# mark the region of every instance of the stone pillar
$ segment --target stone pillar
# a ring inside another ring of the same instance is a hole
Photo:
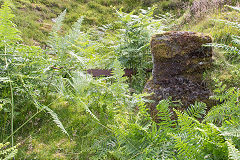
[[[195,101],[205,101],[210,97],[210,92],[204,85],[202,77],[204,71],[211,66],[212,58],[212,48],[202,46],[203,44],[212,42],[211,37],[200,33],[188,32],[173,31],[169,32],[166,32],[162,34],[157,34],[152,37],[151,42],[151,50],[153,61],[153,77],[147,83],[145,87],[145,91],[149,93],[154,93],[150,98],[156,102],[151,105],[151,111],[153,111],[160,100],[165,99],[171,96],[173,100],[181,100],[183,107],[187,107],[191,104],[194,104]]]

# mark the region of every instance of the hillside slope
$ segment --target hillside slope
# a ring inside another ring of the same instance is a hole
[[[137,10],[141,8],[145,9],[154,5],[158,6],[155,14],[171,12],[180,17],[185,11],[184,6],[190,5],[193,0],[12,0],[14,13],[16,15],[15,19],[15,23],[22,32],[23,41],[27,44],[34,45],[38,45],[45,46],[47,37],[55,18],[63,11],[67,8],[67,13],[65,23],[66,23],[65,28],[66,29],[81,16],[84,16],[83,28],[87,29],[87,28],[96,26],[100,26],[104,24],[108,24],[115,20],[116,20],[116,9],[122,8],[124,12],[129,12],[133,10]]]
[[[84,16],[84,27],[91,25],[91,27],[98,26],[105,24],[111,23],[116,18],[115,11],[117,9],[124,8],[125,12],[126,11],[142,7],[143,3],[133,3],[134,0],[123,0],[125,1],[117,0],[106,0],[108,1],[100,0],[91,1],[87,0],[13,0],[14,8],[14,14],[16,15],[15,22],[20,30],[22,31],[22,36],[25,43],[32,45],[44,45],[47,37],[55,18],[64,10],[67,9],[67,13],[65,23],[66,23],[65,28],[66,29],[81,16]]]

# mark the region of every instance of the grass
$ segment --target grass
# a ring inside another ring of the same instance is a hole
[[[14,10],[14,14],[16,15],[15,22],[22,33],[23,41],[27,44],[31,45],[35,45],[46,46],[46,40],[53,24],[54,19],[65,9],[67,9],[67,14],[63,30],[68,30],[69,28],[79,17],[84,16],[85,18],[83,25],[83,29],[88,29],[90,25],[92,27],[100,26],[104,24],[108,24],[112,22],[116,19],[115,10],[122,8],[126,11],[130,11],[134,9],[142,8],[142,3],[138,3],[139,0],[123,0],[125,1],[117,0],[106,0],[108,1],[100,0],[91,1],[87,0],[14,0],[13,3],[15,7]]]
[[[64,27],[64,30],[67,30],[79,17],[83,16],[87,17],[84,22],[86,28],[89,25],[94,26],[98,26],[104,24],[109,23],[114,20],[114,14],[113,16],[114,11],[113,7],[108,7],[92,1],[87,2],[75,0],[70,1],[68,0],[53,0],[55,1],[49,0],[17,0],[13,2],[16,7],[14,11],[14,15],[18,15],[15,20],[15,22],[22,33],[23,40],[26,44],[33,45],[39,45],[43,46],[46,45],[46,40],[53,24],[55,18],[66,8],[68,13],[67,15]],[[105,17],[106,14],[109,17]]]
[[[228,45],[235,45],[233,44],[232,43],[232,35],[240,35],[240,33],[239,29],[230,26],[216,21],[217,19],[226,20],[239,23],[240,21],[239,13],[230,9],[224,8],[226,9],[221,12],[217,11],[217,12],[211,14],[196,22],[187,24],[182,27],[181,30],[185,30],[189,31],[200,32],[208,34],[212,36],[215,43],[222,43]],[[236,73],[232,72],[234,71],[239,67],[232,65],[227,61],[223,51],[215,49],[213,57],[215,62],[211,72],[208,72],[207,76],[208,78],[206,79],[218,79],[223,82],[229,85],[230,86],[238,86],[239,84],[238,77],[236,77]]]
[[[215,21],[217,19],[227,20],[236,22],[240,22],[240,20],[239,13],[238,13],[235,11],[227,11],[219,13],[219,12],[211,14],[212,15],[208,16],[194,24],[190,24],[192,23],[183,26],[182,29],[183,30],[191,31],[200,32],[208,34],[212,36],[215,42],[229,44],[231,39],[231,35],[238,35],[240,34],[238,29],[232,27]]]
[[[183,2],[179,0],[164,0],[160,2],[156,0],[12,0],[14,10],[14,14],[17,15],[14,22],[22,33],[23,42],[29,45],[35,45],[46,46],[46,40],[53,24],[54,18],[56,18],[63,10],[67,9],[67,13],[65,23],[63,30],[68,30],[69,28],[79,17],[84,16],[83,29],[86,30],[90,27],[91,28],[97,27],[106,24],[108,24],[116,20],[117,17],[114,10],[122,8],[124,12],[130,12],[133,10],[137,10],[141,8],[145,9],[154,5],[154,3],[157,7],[155,14],[170,12],[176,15],[180,16],[184,11],[181,7],[185,3],[191,4],[192,0],[188,0]]]
[[[44,118],[44,123],[41,128],[38,127],[33,124],[31,131],[25,136],[23,131],[23,136],[28,138],[22,139],[19,136],[19,141],[23,143],[20,149],[16,158],[27,159],[38,159],[42,160],[49,159],[88,159],[93,153],[90,152],[91,145],[92,145],[95,139],[99,138],[100,135],[107,135],[103,128],[99,125],[84,112],[84,109],[80,109],[80,108],[69,104],[65,101],[60,100],[56,103],[52,107],[56,112],[62,119],[61,120],[68,131],[72,139],[68,139],[65,134],[62,133],[54,123],[54,122],[46,117],[42,116],[40,117]]]

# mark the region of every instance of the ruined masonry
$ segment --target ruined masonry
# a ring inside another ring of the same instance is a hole
[[[208,99],[210,95],[210,91],[204,86],[202,77],[205,70],[211,66],[212,58],[212,47],[201,46],[204,44],[213,42],[210,36],[201,33],[189,32],[184,32],[172,31],[170,32],[166,32],[162,34],[157,34],[152,37],[151,42],[151,50],[153,61],[153,76],[147,83],[144,90],[149,93],[154,93],[150,98],[156,102],[150,105],[152,117],[156,112],[156,106],[160,100],[165,99],[171,96],[173,100],[181,100],[182,104],[182,109],[187,108],[190,104],[194,104],[195,101],[202,101],[207,103]]]

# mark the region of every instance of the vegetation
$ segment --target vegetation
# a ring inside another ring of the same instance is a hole
[[[88,0],[12,0],[12,6],[14,14],[18,16],[13,20],[18,27],[18,28],[22,33],[22,37],[25,44],[32,45],[36,45],[44,47],[47,45],[46,41],[48,36],[55,21],[55,19],[63,10],[67,9],[66,17],[62,32],[68,30],[73,23],[81,16],[85,16],[82,27],[86,31],[91,25],[91,28],[96,27],[114,22],[117,17],[116,10],[122,9],[123,11],[128,13],[134,10],[138,12],[139,9],[146,9],[155,5],[154,15],[169,13],[171,13],[179,17],[187,11],[186,13],[192,12],[192,15],[184,14],[189,16],[185,16],[184,21],[186,20],[186,17],[194,17],[195,20],[197,16],[191,16],[194,15],[198,15],[203,16],[210,9],[211,10],[216,7],[221,8],[225,3],[229,3],[233,5],[237,3],[237,0],[228,0],[227,2],[220,0],[214,0],[212,4],[205,0],[199,0],[195,1],[191,0],[125,0],[96,0],[92,1]],[[205,10],[201,10],[201,5],[204,5]],[[194,3],[193,7],[188,7],[192,5]]]
[[[18,26],[19,30],[21,30],[24,43],[31,45],[37,45],[46,46],[46,40],[54,22],[56,17],[66,8],[68,13],[66,16],[65,22],[62,32],[69,29],[69,27],[81,16],[85,16],[84,20],[83,27],[86,31],[89,25],[94,26],[98,26],[106,24],[113,22],[117,16],[114,10],[122,8],[126,11],[131,11],[134,9],[138,9],[143,7],[143,2],[136,0],[97,0],[93,1],[83,0],[73,0],[69,1],[57,0],[15,0],[11,2],[15,5],[14,10],[15,15],[19,15],[15,18],[15,22]],[[144,5],[146,10],[146,5]],[[147,5],[150,6],[151,4]]]
[[[0,159],[61,159],[194,159],[199,160],[240,159],[240,127],[239,80],[240,26],[240,8],[236,6],[225,6],[224,11],[218,8],[206,12],[211,18],[203,14],[195,22],[186,18],[190,10],[175,9],[185,3],[191,7],[199,1],[175,1],[167,0],[159,2],[149,1],[126,0],[122,1],[113,0],[103,1],[99,0],[93,1],[63,1],[19,0],[12,2],[4,0],[0,10],[0,143]],[[211,98],[220,103],[210,109],[202,102],[197,102],[181,112],[171,98],[160,101],[157,106],[159,121],[154,121],[149,113],[147,94],[142,93],[145,82],[151,76],[146,73],[146,69],[151,69],[152,65],[149,43],[150,38],[153,34],[172,29],[182,29],[205,32],[212,35],[215,40],[213,44],[207,44],[215,47],[215,66],[205,76],[209,86],[215,92]],[[112,69],[112,77],[93,77],[85,71],[92,68]],[[124,68],[133,68],[137,73],[131,80],[124,76]],[[42,20],[41,24],[36,25],[36,9]],[[52,27],[40,26],[47,22],[52,25],[51,18],[55,21]],[[37,40],[42,46],[30,46]],[[154,3],[158,5],[147,9],[146,8]],[[85,11],[85,17],[77,16]],[[175,119],[171,118],[174,113],[178,117]],[[172,112],[169,106],[175,106]],[[109,6],[116,5],[115,9]],[[232,5],[237,4],[233,0]],[[165,12],[170,10],[171,14]],[[29,28],[25,25],[29,23]]]

